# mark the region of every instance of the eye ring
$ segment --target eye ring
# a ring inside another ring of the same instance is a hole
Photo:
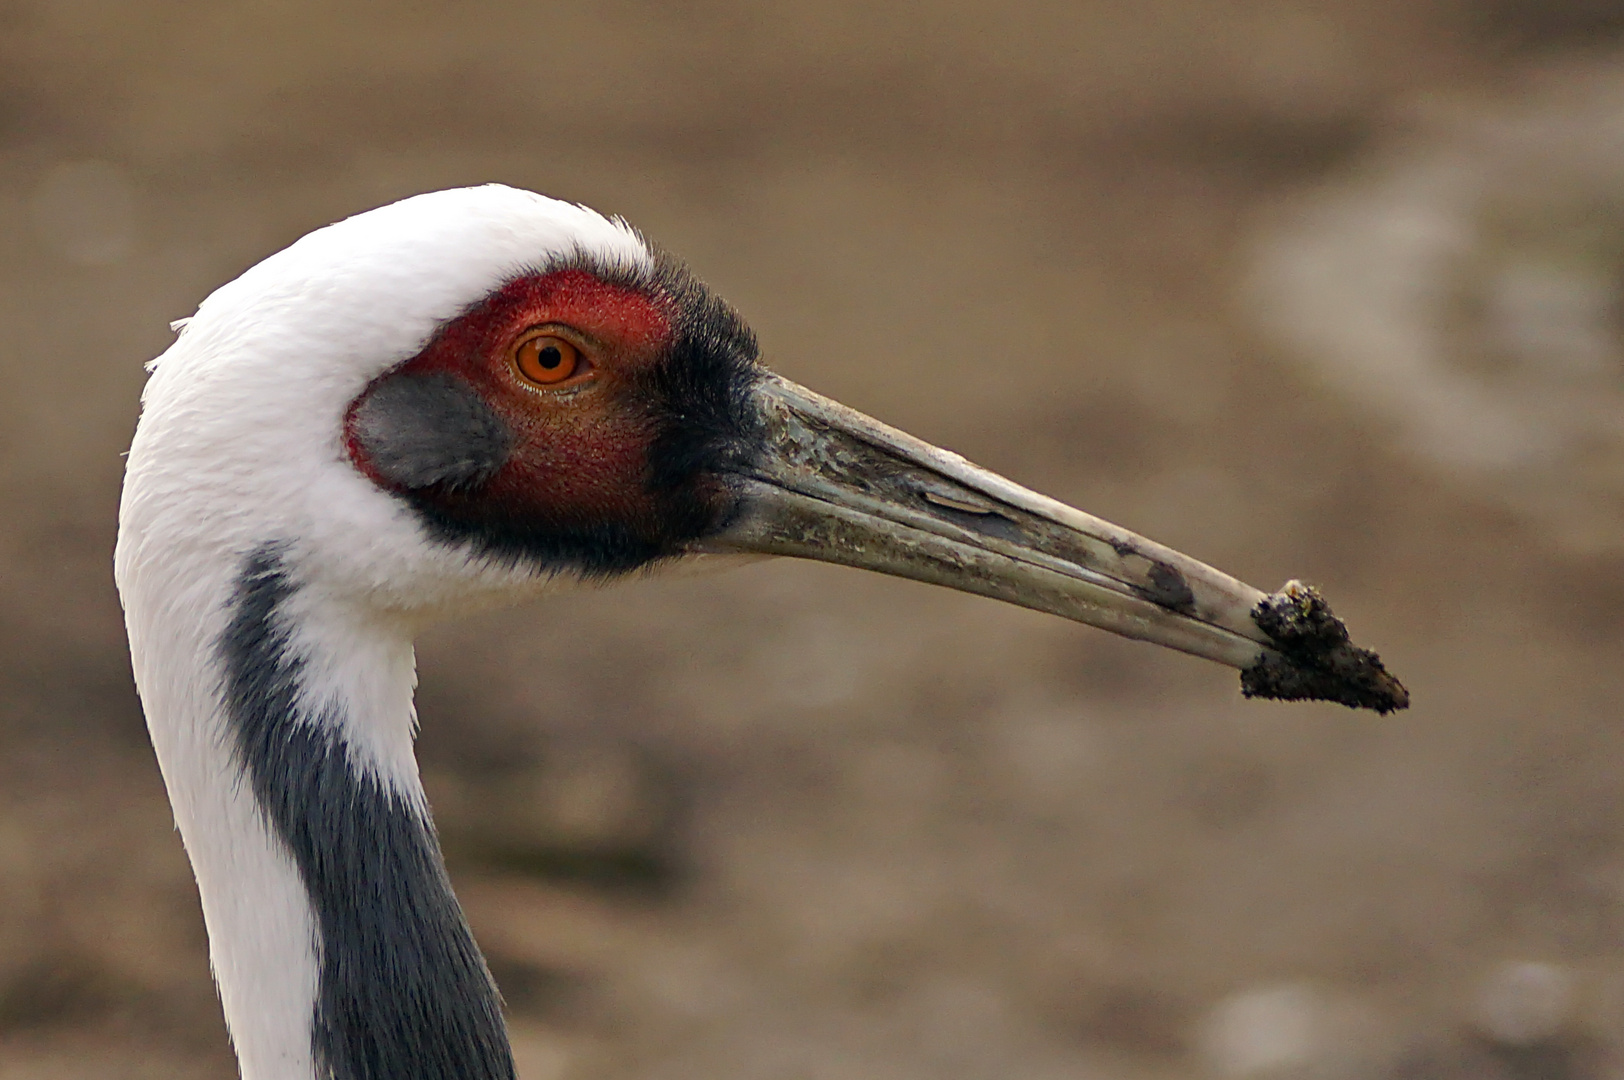
[[[580,381],[592,368],[579,346],[555,331],[539,329],[526,333],[517,340],[510,352],[510,363],[517,375],[525,382],[538,387],[556,388],[568,383]]]

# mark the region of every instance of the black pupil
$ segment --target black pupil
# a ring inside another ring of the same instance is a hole
[[[549,345],[540,350],[538,357],[540,365],[545,369],[551,370],[557,368],[562,362],[562,353],[558,347]]]

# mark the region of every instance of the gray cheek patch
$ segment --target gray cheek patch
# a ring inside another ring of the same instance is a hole
[[[386,481],[408,490],[440,485],[453,489],[475,487],[489,480],[507,460],[513,437],[504,423],[467,382],[446,373],[419,375],[396,374],[381,381],[361,400],[354,415],[353,433],[374,471]]]

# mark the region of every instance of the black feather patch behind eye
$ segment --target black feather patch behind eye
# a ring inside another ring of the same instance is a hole
[[[466,381],[446,373],[420,375],[396,375],[383,380],[357,405],[352,433],[373,469],[384,481],[409,490],[441,484],[452,490],[478,486],[491,478],[508,459],[513,437],[503,422]]]
[[[762,375],[756,338],[746,323],[731,307],[699,282],[674,258],[656,249],[655,267],[645,288],[669,296],[677,312],[677,324],[668,354],[647,379],[646,386],[656,403],[661,429],[650,451],[649,488],[658,493],[674,493],[701,475],[723,473],[759,451],[761,419],[751,400],[751,392]],[[697,515],[689,527],[697,534],[715,526],[714,508],[694,508]]]

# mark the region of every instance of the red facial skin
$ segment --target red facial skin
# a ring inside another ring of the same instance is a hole
[[[672,314],[662,299],[600,278],[580,268],[518,278],[445,326],[421,353],[388,375],[449,372],[467,381],[505,423],[514,437],[510,457],[496,474],[474,492],[436,492],[433,501],[451,516],[562,529],[589,529],[611,521],[649,538],[658,535],[660,507],[646,488],[649,449],[656,434],[655,420],[638,380],[657,363],[672,337]],[[523,378],[511,363],[514,344],[527,330],[545,325],[577,345],[583,362],[577,374],[553,386],[539,386]],[[389,487],[370,465],[354,434],[354,406],[346,422],[347,449],[358,468],[382,486]]]

